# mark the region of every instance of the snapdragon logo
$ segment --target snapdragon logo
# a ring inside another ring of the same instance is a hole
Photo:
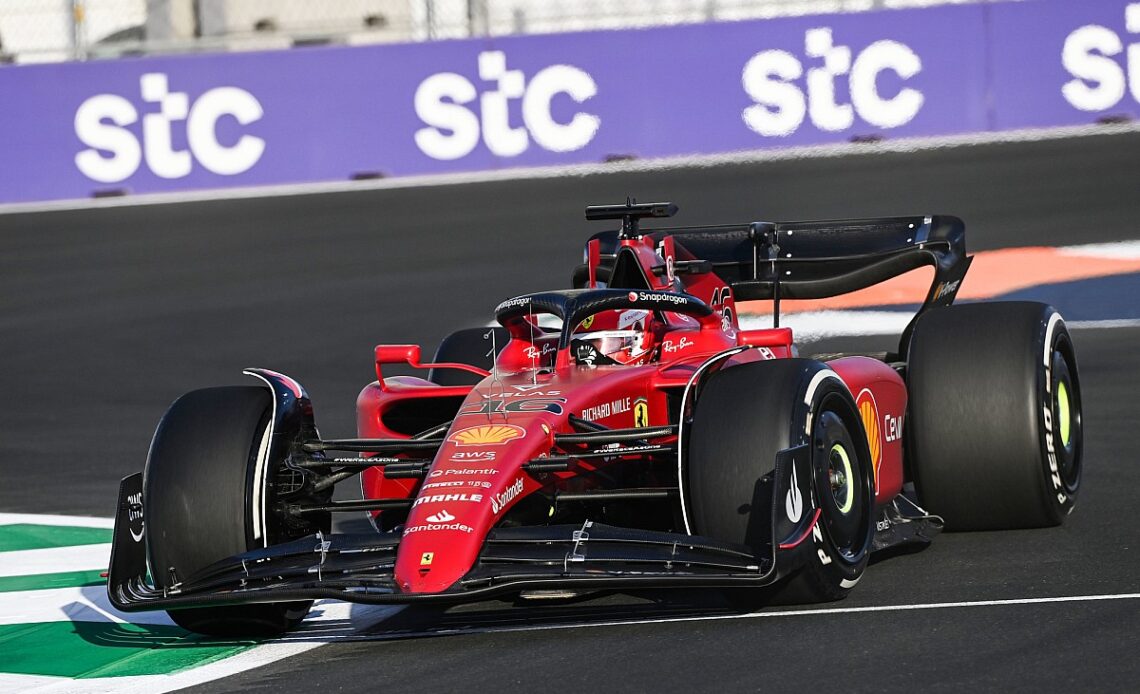
[[[526,151],[532,139],[539,147],[552,152],[571,152],[586,146],[594,137],[600,125],[600,117],[579,110],[565,123],[556,121],[552,113],[552,103],[558,95],[565,95],[579,105],[597,95],[597,85],[589,73],[570,65],[553,65],[539,71],[528,80],[521,70],[507,70],[506,55],[500,51],[488,51],[478,55],[479,78],[495,86],[480,94],[476,85],[461,75],[449,72],[435,74],[422,81],[415,94],[414,103],[417,116],[428,126],[417,131],[414,137],[416,144],[423,153],[437,160],[455,160],[470,154],[482,139],[492,153],[501,157],[515,157]],[[512,99],[521,99],[522,126],[511,127],[508,107]]]
[[[1062,94],[1069,104],[1080,110],[1094,112],[1114,108],[1125,98],[1127,86],[1133,99],[1140,103],[1140,43],[1132,43],[1127,47],[1126,68],[1119,63],[1115,57],[1126,51],[1119,33],[1100,25],[1086,25],[1068,34],[1062,50],[1062,63],[1067,72],[1075,78],[1062,85]],[[1131,34],[1140,34],[1140,3],[1131,3],[1125,9],[1125,30]]]
[[[123,181],[133,175],[144,161],[148,169],[161,178],[176,179],[189,175],[196,162],[209,171],[222,175],[235,175],[249,170],[261,157],[265,148],[265,140],[245,133],[231,144],[224,144],[217,138],[217,125],[222,118],[233,118],[242,127],[257,121],[263,116],[262,106],[251,93],[236,87],[220,87],[208,90],[191,103],[188,93],[170,91],[167,75],[160,73],[147,73],[140,78],[140,96],[145,103],[157,105],[158,111],[142,115],[142,143],[128,127],[140,120],[139,111],[128,99],[116,94],[99,94],[84,101],[76,111],[74,122],[76,136],[89,147],[75,155],[76,167],[91,180],[107,183]],[[173,142],[175,127],[184,127],[188,149],[175,149]]]
[[[822,65],[806,70],[806,93],[794,82],[804,77],[804,63],[791,52],[773,49],[756,53],[745,65],[742,75],[743,89],[756,104],[743,109],[742,117],[748,127],[762,136],[779,137],[795,134],[807,116],[819,130],[838,132],[852,128],[856,114],[867,123],[886,129],[908,124],[920,111],[924,102],[924,95],[914,88],[904,87],[891,97],[879,92],[878,77],[889,70],[905,81],[922,71],[921,58],[906,45],[892,40],[877,41],[854,56],[851,47],[834,44],[832,28],[809,29],[805,34],[804,49],[809,58],[822,59]],[[836,93],[836,81],[843,76],[847,79],[851,103],[839,103]]]

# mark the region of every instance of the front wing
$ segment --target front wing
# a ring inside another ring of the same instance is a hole
[[[402,593],[393,578],[400,533],[318,534],[229,557],[203,569],[180,584],[163,589],[155,586],[148,573],[141,473],[126,477],[121,484],[108,583],[110,602],[122,611],[187,608],[211,605],[320,599],[331,599],[378,604],[421,602],[459,603],[530,590],[631,590],[667,587],[737,587],[769,585],[792,572],[815,555],[809,525],[790,528],[772,503],[771,550],[758,556],[751,548],[698,536],[609,526],[589,521],[581,525],[528,526],[495,528],[488,533],[478,561],[460,581],[441,593]],[[807,466],[803,451],[791,449],[778,457],[777,470],[789,465]],[[795,536],[793,544],[776,539]]]

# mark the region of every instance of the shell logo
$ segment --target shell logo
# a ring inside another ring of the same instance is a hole
[[[523,428],[512,425],[485,425],[481,426],[471,427],[455,432],[447,440],[460,446],[495,445],[503,444],[513,440],[525,437],[526,433]]]
[[[880,467],[882,460],[882,436],[879,424],[879,416],[877,404],[871,391],[865,388],[861,391],[856,399],[856,404],[866,432],[874,474],[875,488],[878,491],[878,480]]]

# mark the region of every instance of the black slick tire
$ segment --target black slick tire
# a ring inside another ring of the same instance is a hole
[[[949,530],[995,530],[1059,525],[1073,508],[1081,478],[1083,440],[1080,387],[1073,343],[1062,319],[1051,306],[1030,302],[992,302],[935,309],[918,318],[909,348],[908,370],[909,412],[906,428],[908,463],[921,503],[929,512],[943,516]]]
[[[267,505],[259,490],[271,461],[266,460],[272,403],[268,388],[239,386],[203,389],[186,393],[171,405],[154,434],[144,473],[144,496],[149,565],[156,587],[163,588],[185,580],[216,561],[263,545],[261,525],[268,534],[270,543],[281,539],[271,520],[260,515],[260,506]],[[169,610],[173,622],[193,632],[216,636],[267,636],[282,633],[299,623],[311,607],[311,601],[288,602]]]
[[[763,481],[772,472],[778,451],[810,443],[812,507],[821,509],[818,531],[805,540],[816,544],[814,557],[777,588],[732,594],[738,605],[751,607],[755,601],[824,602],[843,598],[861,577],[870,556],[874,513],[873,482],[867,441],[852,396],[839,378],[822,363],[805,359],[789,359],[732,366],[711,376],[697,398],[687,444],[686,490],[693,533],[750,546],[758,553],[771,551],[772,488]],[[847,478],[837,485],[835,470],[842,469]],[[810,434],[804,431],[810,415]]]

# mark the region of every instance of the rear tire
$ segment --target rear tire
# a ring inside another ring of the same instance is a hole
[[[186,580],[214,562],[264,545],[261,530],[254,531],[264,508],[269,516],[263,520],[269,544],[286,539],[269,512],[269,499],[260,499],[261,484],[272,477],[273,461],[267,460],[272,403],[269,391],[262,387],[222,387],[191,391],[174,402],[162,419],[153,438],[144,473],[144,493],[149,565],[155,585],[161,589]],[[170,610],[173,622],[191,631],[216,636],[263,636],[279,634],[297,625],[309,610],[311,601]],[[257,518],[252,510],[257,503]]]
[[[693,532],[720,540],[745,544],[758,553],[771,551],[772,485],[762,479],[771,475],[778,451],[810,442],[812,507],[821,508],[820,533],[805,541],[817,543],[815,557],[781,586],[756,591],[734,591],[732,595],[738,606],[751,607],[758,601],[822,603],[843,598],[860,578],[869,560],[873,530],[873,481],[866,437],[852,397],[836,374],[819,382],[809,403],[804,403],[809,385],[818,372],[829,371],[823,363],[802,359],[790,359],[733,366],[709,377],[696,404],[687,446],[687,488]],[[809,412],[813,428],[810,437],[804,431]]]
[[[909,416],[907,431],[909,466],[922,504],[929,512],[943,516],[949,530],[988,530],[1058,526],[1073,509],[1082,470],[1081,396],[1074,348],[1064,322],[1051,306],[1028,302],[995,302],[963,305],[933,310],[919,317],[911,340],[908,366]]]

